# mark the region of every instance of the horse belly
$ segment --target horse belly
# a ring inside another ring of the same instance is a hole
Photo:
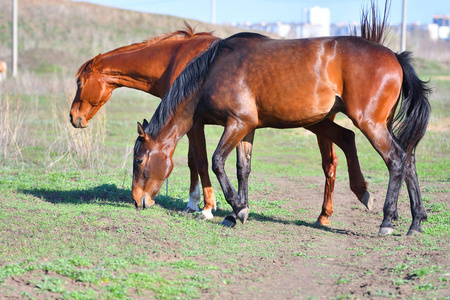
[[[302,95],[302,93],[295,95],[290,95],[277,98],[265,97],[261,101],[257,101],[258,113],[258,127],[272,127],[276,128],[303,127],[316,123],[327,117],[335,104],[336,100],[336,95],[330,91],[329,91],[313,95]]]

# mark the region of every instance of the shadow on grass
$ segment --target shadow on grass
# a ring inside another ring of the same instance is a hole
[[[47,202],[57,204],[83,204],[94,203],[98,205],[107,205],[123,207],[128,207],[128,206],[134,210],[134,206],[131,197],[131,190],[117,187],[117,185],[111,184],[104,184],[97,187],[66,191],[58,189],[53,190],[36,188],[34,189],[18,189],[18,192],[36,197]],[[162,196],[160,195],[155,198],[156,203],[168,210],[179,211],[185,208],[187,202],[180,199],[173,198],[169,196]]]
[[[261,222],[276,223],[284,224],[289,225],[294,225],[307,227],[336,234],[349,235],[361,235],[351,230],[333,228],[325,226],[318,225],[314,222],[301,221],[301,220],[294,221],[276,218],[277,217],[270,217],[266,215],[260,213],[250,212],[249,220],[246,222],[252,222],[253,220]],[[159,195],[155,200],[156,204],[170,211],[177,213],[181,213],[184,209],[186,207],[187,201],[183,201],[182,199],[176,199],[169,196],[163,196]],[[223,219],[231,213],[232,209],[227,207],[227,209],[218,208],[216,211],[212,211],[215,218]]]
[[[131,200],[131,191],[128,189],[119,188],[115,185],[111,184],[105,184],[88,189],[64,191],[60,190],[37,189],[19,189],[18,192],[34,196],[50,203],[59,204],[83,204],[94,203],[97,205],[108,205],[118,207],[129,207],[134,210],[134,207]],[[313,222],[286,220],[268,216],[260,213],[250,212],[250,222],[253,220],[261,222],[266,222],[279,223],[289,225],[295,225],[308,227],[328,232],[346,235],[359,235],[356,233],[348,230],[338,229],[317,225]],[[185,209],[187,202],[183,199],[160,195],[155,198],[156,204],[169,211],[180,213]],[[231,213],[231,207],[226,209],[217,208],[213,213],[216,218],[223,219]]]
[[[42,189],[37,188],[33,189],[19,189],[18,192],[19,192],[41,198],[41,200],[56,204],[80,204],[93,203],[101,205],[123,206],[123,207],[131,205],[131,191],[128,189],[119,188],[115,185],[111,184],[104,184],[96,187],[85,189],[65,191],[60,189],[56,190]]]

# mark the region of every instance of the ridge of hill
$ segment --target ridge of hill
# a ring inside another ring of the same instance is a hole
[[[98,54],[103,53],[122,46],[142,41],[152,37],[171,32],[184,28],[184,19],[171,16],[138,12],[102,6],[84,2],[74,2],[66,0],[19,0],[19,48],[19,68],[39,73],[57,72],[74,73],[81,64]],[[11,63],[11,17],[12,1],[0,1],[0,60]],[[226,37],[242,30],[238,28],[204,23],[199,21],[186,19],[188,23],[198,31],[214,31],[214,34],[220,37]]]

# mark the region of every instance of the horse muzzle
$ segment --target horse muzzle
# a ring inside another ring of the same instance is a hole
[[[86,118],[82,117],[81,116],[77,118],[75,116],[74,118],[71,112],[70,117],[70,123],[71,123],[73,127],[78,128],[84,128],[88,127],[88,120],[87,122]]]
[[[148,198],[145,194],[143,197],[142,195],[141,201],[136,201],[138,200],[134,199],[133,200],[136,210],[142,210],[151,206],[155,204],[155,201],[149,197]]]

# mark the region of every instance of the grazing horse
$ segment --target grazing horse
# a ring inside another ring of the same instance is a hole
[[[88,122],[95,114],[110,98],[113,91],[119,87],[127,87],[141,90],[161,98],[166,94],[172,84],[189,61],[193,59],[217,38],[209,33],[194,33],[193,29],[186,23],[187,30],[178,31],[140,43],[119,48],[104,54],[99,55],[83,64],[76,75],[78,88],[71,107],[70,120],[73,126],[77,128],[83,128],[88,126]],[[200,199],[200,193],[198,185],[198,173],[202,182],[205,205],[201,215],[207,218],[213,218],[211,210],[215,205],[215,199],[208,173],[208,167],[203,124],[197,124],[187,133],[189,140],[189,149],[188,162],[191,174],[190,196],[186,211],[198,210],[197,204]],[[332,201],[337,163],[337,158],[332,142],[328,139],[317,136],[322,158],[322,164],[326,179],[322,211],[318,219],[317,223],[324,225],[330,225],[329,217],[333,211]],[[361,180],[357,185],[353,184],[352,189],[358,192],[357,196],[366,207],[370,208],[372,204],[372,199],[367,191],[365,182]],[[237,146],[238,157],[247,157],[249,149],[244,141]],[[342,137],[348,140],[353,140],[352,132],[346,131]],[[193,155],[194,149],[198,155]],[[321,130],[328,131],[325,127]]]
[[[213,41],[218,38],[206,32],[195,33],[191,26],[185,22],[186,30],[181,30],[142,42],[118,48],[89,60],[80,67],[76,75],[78,88],[70,112],[70,122],[76,128],[84,128],[88,126],[88,122],[109,99],[116,88],[127,87],[143,91],[161,98],[165,95],[173,82],[189,61],[194,58]],[[198,211],[198,204],[201,198],[198,178],[199,174],[202,182],[205,205],[200,216],[208,219],[214,218],[211,211],[216,205],[215,198],[208,172],[208,163],[206,157],[206,148],[200,150],[204,150],[203,160],[198,160],[199,168],[197,168],[193,154],[192,143],[189,144],[188,163],[191,175],[190,194],[189,201],[185,210],[189,212]],[[191,131],[187,135],[190,141],[193,134],[204,139],[204,132],[201,130],[197,132]]]
[[[234,226],[237,218],[244,224],[248,216],[248,178],[250,171],[250,157],[255,129],[267,127],[280,128],[304,127],[341,147],[346,155],[351,186],[359,187],[355,194],[364,194],[366,188],[358,164],[353,134],[328,118],[340,112],[349,117],[357,128],[363,133],[383,159],[389,171],[389,183],[383,211],[384,217],[379,230],[379,235],[393,234],[393,220],[398,219],[397,202],[402,182],[406,181],[411,204],[412,222],[407,234],[421,233],[421,221],[427,218],[421,199],[415,164],[415,148],[425,133],[430,113],[430,105],[427,98],[431,90],[417,76],[411,64],[411,54],[407,52],[397,54],[380,44],[386,17],[386,12],[382,23],[375,17],[362,19],[362,36],[329,37],[289,40],[276,40],[257,34],[243,33],[221,40],[214,41],[205,52],[190,63],[175,81],[157,109],[150,122],[138,125],[138,135],[134,150],[132,197],[139,207],[145,207],[152,202],[163,182],[169,175],[173,167],[172,156],[178,140],[188,131],[199,124],[216,124],[224,126],[224,131],[212,158],[212,168],[217,177],[227,201],[233,207],[233,213],[225,218],[223,225]],[[247,157],[238,155],[238,194],[230,182],[224,170],[225,160],[234,148],[240,144],[246,148]]]
[[[4,61],[0,61],[0,81],[6,80],[7,78],[7,65]]]

